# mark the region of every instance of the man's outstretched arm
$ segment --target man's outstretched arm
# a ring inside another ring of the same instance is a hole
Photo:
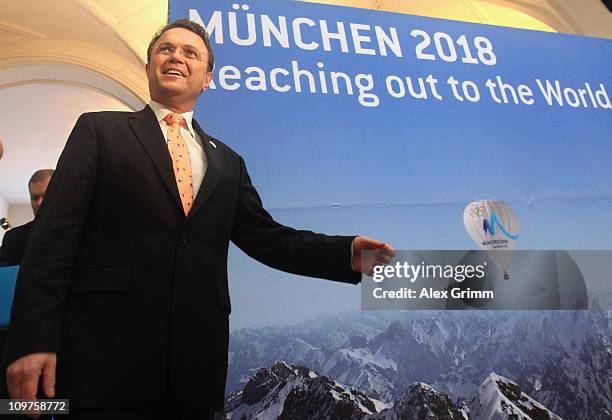
[[[393,248],[389,245],[373,239],[361,236],[335,236],[325,235],[305,230],[297,230],[277,223],[265,209],[255,188],[252,184],[243,160],[240,159],[241,170],[240,179],[240,189],[232,236],[232,241],[250,256],[267,265],[280,270],[300,275],[323,278],[356,284],[360,282],[362,272],[369,274],[374,264],[384,263],[387,258],[392,256]],[[362,261],[362,251],[375,250],[376,260]]]

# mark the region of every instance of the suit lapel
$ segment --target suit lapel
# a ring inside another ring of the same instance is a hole
[[[155,115],[148,105],[142,110],[132,114],[129,118],[129,122],[131,127],[142,146],[146,151],[167,188],[182,212],[183,209],[175,179],[172,163],[165,140],[162,133]]]
[[[220,178],[222,172],[220,151],[212,144],[213,140],[203,131],[195,119],[192,122],[194,129],[202,141],[202,143],[207,159],[208,163],[205,175],[193,205],[189,213],[188,218],[192,218],[195,214],[208,199],[214,190]]]

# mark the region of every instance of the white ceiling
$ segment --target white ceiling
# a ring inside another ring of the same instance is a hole
[[[45,83],[33,83],[0,90],[1,135],[5,149],[0,168],[0,193],[10,204],[25,204],[29,202],[27,183],[31,175],[35,170],[43,168],[54,168],[57,160],[75,122],[79,115],[84,112],[104,109],[125,110],[131,109],[126,104],[100,91],[81,85],[76,85]]]
[[[54,167],[78,115],[88,111],[140,109],[148,100],[147,82],[144,70],[147,45],[153,33],[167,21],[167,0],[20,0],[16,1],[3,1],[0,17],[0,134],[5,150],[0,165],[0,195],[11,205],[29,204],[27,182],[34,170]]]

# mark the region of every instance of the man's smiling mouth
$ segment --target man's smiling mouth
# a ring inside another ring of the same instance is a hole
[[[185,76],[180,70],[176,69],[169,69],[164,72],[165,75],[173,75],[178,76],[185,77]]]

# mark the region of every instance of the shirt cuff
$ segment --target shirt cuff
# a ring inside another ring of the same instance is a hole
[[[350,265],[352,270],[356,272],[358,272],[357,271],[353,265],[354,249],[354,242],[355,238],[354,237],[352,242],[351,240],[351,244],[350,261]]]

